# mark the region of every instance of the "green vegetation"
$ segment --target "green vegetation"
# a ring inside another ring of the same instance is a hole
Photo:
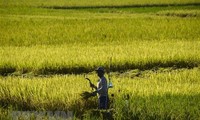
[[[0,72],[2,75],[32,72],[35,74],[62,73],[79,73],[88,72],[92,70],[97,66],[101,65],[108,66],[108,61],[112,56],[113,60],[112,67],[115,71],[130,69],[150,69],[154,67],[170,67],[174,66],[179,67],[196,67],[200,62],[199,49],[200,44],[199,13],[199,8],[197,7],[187,6],[189,7],[172,7],[163,9],[159,8],[154,9],[152,8],[138,8],[110,9],[104,8],[92,10],[93,9],[79,10],[60,10],[36,8],[22,8],[8,9],[2,8],[1,26],[0,39],[1,44],[0,53]],[[186,15],[185,17],[181,17],[181,15]],[[173,8],[175,10],[169,10]],[[189,11],[186,13],[183,11]]]
[[[200,92],[200,32],[200,9],[198,0],[166,1],[156,0],[135,0],[111,1],[107,0],[103,2],[86,0],[79,1],[75,0],[40,1],[26,0],[17,1],[11,0],[0,0],[0,88],[0,119],[11,119],[10,116],[13,110],[37,110],[35,111],[61,110],[65,111],[72,110],[77,118],[93,119],[102,117],[99,115],[95,116],[93,109],[97,107],[97,98],[92,98],[87,101],[81,100],[80,93],[84,91],[90,91],[89,85],[84,79],[84,73],[94,80],[97,78],[92,71],[98,66],[104,66],[108,71],[109,65],[109,60],[112,59],[111,68],[114,88],[109,91],[114,97],[109,96],[111,100],[112,116],[116,119],[140,119],[144,120],[165,119],[200,119]]]
[[[122,74],[116,73],[112,73],[113,82],[115,86],[113,89],[110,89],[110,94],[114,94],[114,97],[110,97],[111,101],[112,101],[111,105],[115,109],[114,118],[118,119],[122,118],[126,119],[130,118],[149,119],[195,119],[200,117],[199,105],[200,99],[199,95],[200,93],[200,82],[199,80],[200,76],[199,71],[200,73],[200,68],[195,68],[191,70],[184,69],[174,70],[171,68],[167,69],[161,69],[154,71],[140,71],[136,70],[132,71],[128,71]],[[1,90],[0,97],[1,95],[0,102],[5,106],[9,106],[11,105],[22,110],[57,110],[57,109],[66,111],[68,110],[72,110],[76,113],[78,117],[84,113],[88,117],[92,117],[87,111],[97,107],[95,100],[96,98],[92,99],[88,101],[81,100],[79,94],[84,90],[90,91],[89,86],[83,75],[67,75],[65,76],[37,77],[4,77],[0,79],[0,92]],[[94,80],[92,81],[95,82],[96,77],[93,72],[87,75]],[[130,98],[129,100],[125,99],[127,94],[129,94]],[[137,76],[138,72],[141,76]],[[129,102],[127,107],[126,102]]]
[[[200,61],[199,51],[200,47],[200,41],[179,41],[175,40],[173,41],[138,41],[122,43],[117,45],[115,44],[101,45],[89,45],[83,44],[67,45],[45,46],[18,47],[0,47],[0,56],[3,58],[0,62],[1,74],[4,75],[11,74],[16,75],[24,73],[45,74],[58,73],[56,74],[73,73],[80,73],[89,72],[99,65],[103,65],[108,68],[110,57],[112,57],[112,71],[118,71],[130,69],[140,69],[142,70],[147,69],[151,69],[155,67],[164,67],[191,68],[199,65]]]
[[[76,0],[56,0],[58,1],[50,0],[46,1],[42,0],[19,0],[0,0],[1,6],[37,6],[35,7],[40,6],[70,6],[68,7],[75,6],[115,6],[132,5],[142,5],[163,4],[176,4],[195,4],[200,3],[200,1],[198,0],[175,0],[177,1],[171,0],[133,0],[122,0],[124,1],[116,0],[117,1],[109,0],[101,0],[103,1],[95,0],[80,0],[82,1]]]

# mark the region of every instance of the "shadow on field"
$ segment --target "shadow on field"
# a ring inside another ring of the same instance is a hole
[[[138,69],[143,71],[144,70],[149,70],[157,68],[162,67],[162,68],[173,67],[174,69],[185,68],[191,69],[195,67],[198,67],[198,62],[192,61],[185,61],[179,60],[181,61],[168,61],[164,63],[161,61],[157,61],[149,63],[145,63],[141,65],[127,62],[123,63],[119,65],[120,64],[114,64],[110,66],[112,72],[123,72],[132,69]],[[73,67],[70,68],[62,66],[56,67],[55,68],[50,66],[47,66],[37,71],[37,74],[47,75],[58,74],[79,74],[88,73],[95,70],[97,67],[98,66],[90,67],[85,66]],[[109,70],[109,65],[105,64],[105,66],[104,66],[106,70]],[[102,65],[97,65],[100,66]]]
[[[95,70],[94,69],[98,66],[102,66],[101,65],[93,66],[90,67],[86,66],[78,66],[72,67],[60,66],[52,67],[51,65],[47,66],[49,65],[45,66],[41,67],[43,68],[34,68],[34,70],[29,68],[24,68],[18,69],[14,67],[10,66],[2,66],[2,68],[0,68],[0,75],[2,76],[6,76],[11,75],[15,76],[16,71],[18,75],[26,74],[30,72],[35,75],[43,75],[66,74],[79,74],[88,73]],[[161,67],[164,68],[173,67],[174,69],[185,68],[191,69],[195,67],[198,67],[199,63],[198,61],[189,61],[179,60],[176,60],[172,61],[167,61],[163,63],[162,61],[158,61],[143,63],[142,64],[136,63],[125,62],[120,64],[112,64],[110,68],[111,68],[112,72],[122,72],[133,69],[137,69],[142,71],[145,70],[149,70]],[[104,66],[106,70],[109,70],[109,66],[110,65],[106,64]]]
[[[115,119],[115,118],[124,119],[132,119],[136,120],[143,119],[149,120],[162,119],[196,119],[200,117],[199,112],[200,114],[200,94],[193,94],[189,95],[185,94],[177,94],[167,93],[162,95],[158,95],[142,96],[132,94],[129,99],[125,98],[123,94],[121,92],[119,95],[114,98],[111,99],[113,112],[111,117]],[[72,110],[76,117],[81,119],[86,118],[100,118],[102,117],[98,110],[93,110],[97,108],[97,106],[96,97],[85,101],[77,99],[78,100],[73,101],[73,103],[67,106],[66,105],[63,101],[58,100],[53,103],[41,103],[35,104],[35,102],[33,101],[24,99],[20,100],[17,98],[11,97],[11,98],[4,99],[6,98],[0,98],[0,105],[4,107],[5,108],[9,106],[13,106],[14,109],[19,110],[28,111],[41,110],[53,111],[57,110],[66,111]]]
[[[8,76],[10,74],[15,72],[16,70],[16,68],[12,67],[4,67],[0,68],[0,75],[3,76]]]
[[[41,8],[56,9],[92,9],[107,8],[129,8],[144,7],[162,7],[177,6],[199,6],[200,4],[200,3],[186,3],[184,4],[143,4],[127,5],[110,5],[100,6],[102,5],[96,6],[38,6]]]
[[[170,13],[160,14],[158,13],[155,15],[160,16],[165,16],[178,17],[184,18],[187,17],[195,17],[200,16],[199,14],[195,13]]]

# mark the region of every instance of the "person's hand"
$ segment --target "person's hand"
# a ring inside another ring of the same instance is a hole
[[[96,96],[97,92],[96,91],[94,92],[91,93],[92,96]]]
[[[93,88],[97,89],[96,88],[96,86],[94,84],[90,83],[90,87]]]
[[[82,98],[82,99],[86,100],[90,98],[91,97],[97,96],[96,95],[96,91],[91,93],[92,92],[83,91],[85,92],[83,92],[80,94]]]

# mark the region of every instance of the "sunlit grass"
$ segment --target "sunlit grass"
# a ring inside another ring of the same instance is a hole
[[[175,41],[145,41],[141,42],[139,41],[131,42],[128,44],[122,44],[124,43],[118,45],[114,44],[112,46],[108,45],[99,46],[83,45],[76,44],[76,46],[67,45],[57,46],[43,46],[21,47],[0,47],[0,55],[2,59],[0,62],[1,73],[3,73],[10,69],[16,69],[12,72],[19,72],[19,74],[23,73],[32,72],[36,74],[67,73],[79,73],[88,72],[92,70],[98,66],[104,66],[108,68],[109,64],[113,65],[112,66],[112,70],[114,71],[132,69],[151,69],[155,67],[182,67],[186,67],[191,68],[199,65],[200,62],[199,49],[200,44],[197,40],[196,42],[190,41]],[[110,61],[111,57],[112,59],[111,64]]]
[[[116,0],[117,1],[107,0],[100,1],[96,0],[81,0],[83,1],[75,0],[56,0],[58,1],[50,0],[46,1],[42,0],[36,0],[38,1],[30,0],[6,0],[8,1],[1,0],[0,3],[1,6],[111,6],[128,5],[138,5],[161,4],[182,4],[195,3],[199,3],[199,1],[197,0],[175,0],[177,1],[171,0],[133,0],[122,0],[124,1]]]
[[[159,17],[155,15],[149,16],[149,14],[132,14],[130,13],[121,15],[120,13],[115,14],[109,13],[90,13],[86,12],[80,13],[72,13],[66,12],[66,15],[60,15],[54,16],[48,15],[6,15],[0,18],[1,24],[0,38],[1,46],[10,45],[18,46],[22,46],[45,45],[55,45],[75,43],[91,43],[96,45],[100,43],[106,44],[114,42],[120,43],[123,42],[139,40],[172,40],[176,39],[181,40],[190,40],[194,41],[199,40],[199,18],[190,18],[186,19],[170,17]]]
[[[191,70],[181,69],[177,70],[169,69],[161,69],[155,72],[151,71],[143,71],[140,77],[135,76],[135,71],[130,71],[126,73],[120,74],[112,73],[112,80],[115,88],[110,89],[109,94],[114,94],[114,98],[110,97],[112,104],[111,106],[114,108],[116,113],[114,117],[118,118],[121,114],[124,117],[139,117],[140,119],[145,118],[154,117],[158,119],[162,119],[166,118],[177,119],[198,118],[199,116],[198,112],[199,106],[199,92],[200,84],[199,67]],[[66,111],[68,110],[72,110],[78,114],[83,112],[87,113],[86,109],[87,110],[96,108],[97,104],[92,104],[98,98],[92,99],[91,104],[86,101],[81,100],[80,93],[84,91],[90,91],[89,85],[85,79],[84,81],[84,75],[69,75],[64,76],[54,76],[45,78],[35,77],[7,77],[1,78],[0,87],[1,95],[0,101],[5,105],[10,105],[26,110],[28,109],[33,110],[62,110]],[[96,76],[92,73],[87,75],[92,79],[92,83],[96,83]],[[130,95],[130,99],[126,99],[126,95]],[[123,110],[128,110],[130,115]],[[128,102],[128,106],[126,106],[126,102]],[[193,110],[197,110],[196,112]]]
[[[199,7],[190,5],[200,1],[192,0],[173,1],[147,0],[133,1],[127,0],[114,2],[109,0],[103,2],[86,0],[80,1],[75,0],[41,1],[24,0],[18,1],[8,0],[10,1],[1,1],[0,6],[0,74],[0,115],[0,119],[11,119],[9,116],[13,110],[32,111],[53,111],[60,110],[65,111],[72,110],[77,118],[83,118],[87,119],[91,118],[96,119],[100,117],[93,114],[93,109],[97,108],[97,97],[93,98],[86,101],[81,99],[80,94],[84,91],[91,91],[87,82],[84,78],[84,72],[95,84],[97,77],[92,71],[98,66],[103,66],[108,70],[113,71],[111,74],[114,87],[109,92],[111,102],[112,114],[115,119],[139,119],[143,120],[166,119],[200,119],[200,91],[200,65],[200,34]],[[179,6],[161,6],[165,4],[187,4]],[[108,7],[100,8],[94,6],[122,6],[118,8],[112,8]],[[127,7],[127,5],[142,5],[143,7]],[[153,5],[153,7],[145,7],[147,5]],[[79,6],[86,6],[82,10]],[[73,7],[70,9],[65,9],[68,7]]]
[[[0,47],[0,71],[2,75],[15,72],[20,74],[29,72],[42,74],[61,73],[79,73],[88,72],[100,65],[108,67],[110,58],[113,59],[112,64],[113,70],[140,69],[150,69],[154,67],[194,67],[199,65],[200,58],[199,53],[200,44],[199,41],[200,36],[199,21],[199,17],[178,18],[174,17],[156,16],[156,13],[146,14],[134,14],[127,12],[123,14],[119,13],[98,13],[86,11],[60,11],[53,11],[53,13],[47,10],[47,12],[43,15],[36,15],[32,10],[31,14],[27,13],[18,15],[13,14],[1,16]],[[39,12],[44,13],[45,10],[40,9]],[[195,10],[187,10],[192,14]]]

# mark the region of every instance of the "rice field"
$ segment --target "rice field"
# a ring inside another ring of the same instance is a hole
[[[1,43],[0,54],[0,73],[3,75],[11,74],[20,72],[21,73],[34,72],[35,74],[62,73],[80,73],[89,72],[100,65],[108,66],[110,57],[113,59],[112,65],[113,71],[128,69],[150,69],[154,67],[170,67],[174,66],[179,67],[197,67],[200,61],[199,50],[200,42],[199,16],[199,7],[185,7],[187,8],[178,7],[179,10],[172,10],[170,11],[176,15],[176,11],[181,15],[180,9],[189,11],[188,16],[191,13],[198,16],[184,18],[177,16],[166,16],[165,14],[170,13],[169,8],[163,11],[156,8],[158,12],[152,13],[153,9],[149,7],[149,13],[140,13],[138,8],[135,13],[132,13],[136,8],[130,9],[115,10],[115,8],[113,13],[106,9],[98,9],[104,12],[100,13],[96,10],[61,10],[37,9],[30,9],[30,14],[28,8],[23,8],[21,12],[16,7],[13,11],[2,8],[1,26],[0,39]]]
[[[114,94],[114,97],[110,97],[111,101],[111,105],[115,110],[113,117],[116,119],[197,119],[200,117],[199,104],[200,99],[199,94],[200,88],[199,75],[200,69],[196,68],[189,70],[185,69],[173,70],[173,68],[165,69],[160,68],[157,72],[151,70],[145,71],[134,70],[132,71],[128,71],[122,74],[116,73],[112,73],[112,78],[115,87],[109,90],[110,94]],[[19,108],[19,110],[57,110],[57,109],[65,111],[69,110],[73,110],[77,115],[84,114],[84,118],[88,119],[94,117],[89,111],[94,108],[97,108],[97,104],[95,98],[85,101],[81,99],[80,95],[83,90],[90,91],[89,85],[85,79],[84,81],[84,75],[65,75],[63,76],[57,75],[53,76],[47,77],[32,77],[28,76],[18,77],[2,77],[0,85],[1,87],[0,91],[1,99],[0,98],[1,103],[4,107],[13,106]],[[96,77],[93,73],[89,73],[88,77],[92,78],[93,82],[95,82]],[[139,71],[141,76],[135,76]],[[125,95],[129,95],[130,97],[128,100]],[[7,112],[5,116],[8,114]],[[80,117],[79,115],[77,119]]]
[[[174,5],[179,4],[198,4],[200,1],[198,0],[175,0],[177,1],[171,0],[133,0],[124,0],[122,1],[118,0],[114,1],[110,0],[105,0],[101,1],[95,0],[81,0],[83,1],[75,0],[66,0],[68,1],[62,0],[56,0],[58,1],[50,0],[46,1],[42,0],[36,0],[38,1],[30,0],[5,0],[1,0],[1,4],[0,5],[4,7],[5,6],[32,6],[36,7],[40,6],[44,7],[49,6],[53,7],[54,6],[64,6],[68,7],[77,6],[116,6],[139,5],[152,5],[156,4],[160,5],[170,4]]]
[[[89,85],[83,76],[87,75],[95,84],[97,77],[95,74],[94,69],[99,66],[104,66],[107,71],[111,71],[111,75],[114,88],[109,89],[110,101],[111,118],[119,120],[123,119],[146,120],[164,119],[183,120],[198,120],[200,117],[200,89],[200,26],[200,9],[198,0],[167,1],[155,0],[145,0],[135,1],[127,0],[114,2],[107,0],[103,2],[86,0],[80,1],[73,0],[44,1],[40,0],[36,1],[31,0],[25,1],[0,0],[0,88],[0,119],[5,120],[11,120],[13,111],[73,111],[74,119],[103,119],[103,115],[95,114],[93,110],[97,108],[97,97],[86,100],[82,100],[80,94],[84,91],[91,91]]]

